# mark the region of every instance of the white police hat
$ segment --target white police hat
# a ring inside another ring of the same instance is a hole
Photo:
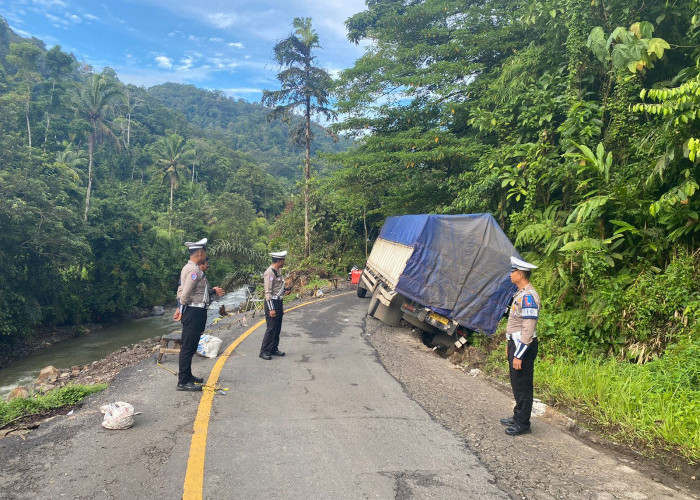
[[[185,242],[184,244],[189,250],[193,250],[205,248],[208,241],[207,237],[202,239],[196,242]]]
[[[272,258],[279,259],[284,259],[286,256],[288,252],[286,251],[279,251],[277,252],[272,252],[269,254]]]
[[[511,255],[510,259],[511,263],[511,269],[516,270],[514,269],[526,271],[530,271],[538,268],[538,266],[529,263],[515,257]]]

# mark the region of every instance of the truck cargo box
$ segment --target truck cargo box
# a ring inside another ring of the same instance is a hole
[[[469,329],[492,335],[517,288],[509,281],[510,257],[519,255],[491,214],[472,214],[468,215],[406,215],[387,218],[370,255],[366,266],[386,288],[406,298],[421,304]]]

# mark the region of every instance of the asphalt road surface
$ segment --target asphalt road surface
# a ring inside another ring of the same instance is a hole
[[[693,492],[674,490],[573,438],[561,427],[540,421],[533,423],[533,434],[514,438],[505,436],[496,419],[509,410],[511,399],[488,383],[459,372],[412,340],[405,329],[382,328],[376,320],[366,317],[367,301],[360,301],[353,292],[312,303],[285,314],[280,347],[288,355],[267,362],[257,357],[264,327],[248,328],[261,318],[248,319],[248,327],[229,319],[212,326],[227,347],[238,343],[230,355],[212,359],[194,357],[193,373],[213,377],[226,392],[187,393],[175,391],[176,377],[150,360],[123,371],[106,391],[90,397],[73,415],[57,417],[25,436],[0,439],[0,498],[7,499],[170,499],[187,498],[224,499],[465,499],[518,498],[696,498]],[[101,428],[100,405],[116,401],[131,402],[139,413],[131,430],[111,431]],[[166,356],[164,367],[177,370],[177,356]]]
[[[201,497],[209,499],[301,499],[424,498],[428,499],[509,498],[494,483],[494,479],[459,437],[440,425],[405,393],[401,385],[387,372],[362,334],[367,303],[347,294],[308,305],[285,315],[280,348],[288,355],[267,362],[257,357],[264,326],[257,329],[238,346],[223,366],[218,383],[229,391],[214,396],[208,431]],[[11,436],[0,441],[0,459],[3,465],[0,487],[3,499],[66,498],[181,498],[190,454],[192,430],[201,394],[175,391],[176,377],[149,361],[122,372],[106,391],[88,399],[84,407],[69,417],[59,417],[29,434],[24,440]],[[131,430],[111,431],[101,428],[99,406],[112,401],[127,401],[140,411]],[[236,323],[221,327],[218,333],[227,345],[245,329]],[[192,371],[204,376],[217,361],[196,357]],[[169,356],[163,365],[176,369],[176,356]]]

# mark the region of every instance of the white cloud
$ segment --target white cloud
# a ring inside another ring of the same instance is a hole
[[[169,69],[173,68],[172,59],[169,58],[161,55],[162,56],[156,56],[155,59],[159,67]]]
[[[34,5],[45,8],[59,7],[60,8],[66,8],[67,4],[61,0],[33,0],[30,2]]]
[[[251,95],[257,98],[262,95],[262,89],[258,88],[248,87],[242,87],[238,88],[231,88],[219,89],[225,94],[230,97],[251,97]]]
[[[25,38],[31,38],[33,35],[23,30],[11,26],[11,29],[18,35]]]
[[[213,37],[209,38],[209,41],[214,42],[222,42],[225,40],[222,38],[216,37]]]
[[[240,16],[234,13],[219,12],[212,14],[207,14],[205,18],[208,22],[217,28],[221,29],[225,29],[233,26],[239,23],[241,20]]]
[[[72,14],[68,16],[68,19],[74,23],[78,24],[82,23],[82,20],[78,15]]]
[[[229,70],[237,68],[240,64],[238,61],[231,59],[219,57],[211,57],[207,59],[207,62],[215,68],[219,70]]]
[[[205,82],[209,80],[211,76],[211,71],[203,67],[195,68],[185,71],[164,71],[159,69],[137,68],[130,66],[118,66],[113,66],[121,81],[138,86],[143,86],[148,87],[169,82],[188,84],[193,84]]]
[[[65,27],[67,26],[71,24],[66,20],[51,14],[47,13],[45,13],[45,17],[51,21],[54,26],[59,27]]]
[[[235,48],[242,49],[244,48],[244,44],[240,42],[233,42],[228,44],[229,46]]]
[[[100,21],[100,18],[97,16],[88,13],[83,15],[84,18],[89,20],[92,21]]]
[[[193,57],[189,56],[185,56],[187,57],[183,57],[180,61],[180,65],[174,69],[178,71],[185,71],[191,69],[195,61]]]

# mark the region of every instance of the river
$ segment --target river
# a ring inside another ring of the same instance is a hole
[[[37,351],[26,357],[15,360],[0,370],[0,397],[5,398],[14,387],[20,385],[31,386],[36,379],[41,369],[49,365],[62,369],[77,365],[81,366],[103,358],[122,347],[150,338],[163,335],[180,329],[180,324],[173,321],[172,314],[174,309],[167,309],[164,315],[131,320],[108,326],[84,335],[58,342]],[[246,289],[242,288],[224,296],[209,307],[208,324],[218,316],[219,307],[223,304],[229,312],[233,310],[246,298]]]

